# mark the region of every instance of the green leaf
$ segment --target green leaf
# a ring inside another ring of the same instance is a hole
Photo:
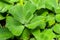
[[[31,23],[39,21],[45,21],[45,17],[43,16],[36,16],[31,20],[30,24]]]
[[[52,9],[57,7],[58,6],[58,2],[55,0],[45,0],[45,7],[51,10]]]
[[[30,24],[27,24],[26,27],[30,29],[34,29],[38,26],[39,26],[40,21],[35,22]]]
[[[30,36],[30,34],[29,30],[25,28],[21,36],[21,39],[26,40],[28,40]]]
[[[44,8],[45,8],[45,0],[44,1],[42,0],[30,0],[32,4],[34,4],[35,5],[37,9]]]
[[[48,21],[48,26],[51,27],[54,23],[55,25],[55,17],[53,13],[52,13],[48,14],[48,15],[46,19],[47,23]]]
[[[60,40],[60,38],[57,39]]]
[[[5,39],[0,39],[1,40],[7,40]]]
[[[60,3],[55,9],[56,14],[60,14]]]
[[[39,25],[40,29],[45,29],[46,25],[46,22],[44,21],[40,21]]]
[[[27,24],[26,27],[30,29],[34,29],[39,26],[42,28],[46,27],[45,26],[45,22],[43,21],[45,21],[45,17],[43,16],[38,16],[34,17],[31,21],[30,24]],[[41,24],[41,22],[42,22],[42,23]]]
[[[60,7],[57,7],[55,10],[56,13],[59,14],[60,14]]]
[[[29,2],[27,2],[22,6],[19,4],[16,5],[12,7],[9,11],[9,13],[13,15],[16,20],[17,20],[23,24],[30,22],[28,21],[32,18],[34,11],[35,13],[36,7],[34,5]],[[27,16],[28,15],[30,16]]]
[[[40,35],[40,29],[34,29],[36,30],[32,30],[32,32],[33,36],[37,39],[35,40],[41,40]]]
[[[42,13],[41,16],[45,16],[45,18],[48,14],[48,12],[46,11]]]
[[[40,36],[41,40],[52,40],[55,38],[55,35],[51,29],[46,29],[48,30],[44,30],[41,34]],[[46,39],[46,38],[47,38],[48,39]]]
[[[6,18],[4,17],[3,17],[0,13],[0,20],[2,20]]]
[[[33,4],[38,8],[36,9],[45,8],[52,9],[52,7],[55,8],[57,7],[58,3],[56,0],[51,0],[53,1],[49,0],[43,0],[45,1],[41,0],[30,0],[32,4]]]
[[[37,40],[34,38],[30,38],[30,40]]]
[[[36,39],[37,40],[45,40],[45,39],[48,40],[53,40],[51,39],[55,38],[55,34],[52,32],[53,31],[49,29],[47,30],[42,31],[44,32],[40,32],[40,30],[36,30],[32,31],[32,33]],[[48,39],[46,39],[46,38],[47,38]]]
[[[60,22],[60,14],[56,14],[55,18],[57,22]]]
[[[16,21],[13,17],[9,16],[7,16],[6,21],[6,26],[9,30],[10,31],[11,31],[13,35],[17,36],[21,35],[22,31],[23,33],[24,28],[23,24],[22,26],[20,22]]]
[[[58,33],[59,35],[60,33],[60,24],[55,24],[53,28],[54,32]]]
[[[60,38],[60,35],[56,35],[56,38]]]
[[[11,5],[9,5],[5,3],[0,1],[0,12],[4,13],[5,12],[9,9]],[[2,6],[2,4],[3,4],[3,5]]]
[[[0,39],[7,39],[13,37],[12,33],[6,28],[1,28],[0,26]]]

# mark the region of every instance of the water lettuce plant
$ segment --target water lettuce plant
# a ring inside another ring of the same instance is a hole
[[[58,0],[0,0],[0,40],[60,40],[60,1]]]

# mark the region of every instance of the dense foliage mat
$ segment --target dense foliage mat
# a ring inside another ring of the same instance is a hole
[[[0,40],[60,40],[60,0],[0,0]]]

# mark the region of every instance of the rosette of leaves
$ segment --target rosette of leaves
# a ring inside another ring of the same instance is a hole
[[[0,21],[2,20],[3,21],[4,20],[6,22],[4,26],[1,26],[3,24],[0,22],[1,25],[0,26],[0,40],[7,40],[8,39],[9,40],[10,37],[10,40],[14,40],[16,36],[16,39],[19,40],[54,40],[55,37],[55,39],[58,38],[58,40],[59,40],[59,38],[60,32],[59,34],[60,30],[59,27],[60,29],[59,25],[60,26],[59,22],[60,24],[60,17],[59,19],[60,15],[56,13],[59,13],[59,9],[55,8],[58,7],[59,7],[58,2],[58,0],[0,0]],[[52,28],[47,28],[50,27]],[[48,25],[47,23],[48,21]]]

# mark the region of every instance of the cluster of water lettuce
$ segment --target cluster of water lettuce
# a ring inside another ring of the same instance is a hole
[[[0,40],[60,40],[60,2],[59,4],[58,0],[0,0]]]

